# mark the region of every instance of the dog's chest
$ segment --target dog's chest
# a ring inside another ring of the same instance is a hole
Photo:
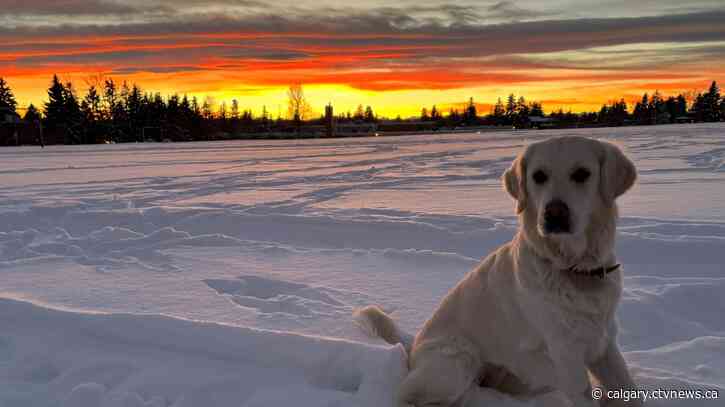
[[[522,322],[528,326],[522,327],[525,334],[519,335],[512,361],[513,373],[532,389],[540,389],[552,386],[556,388],[556,369],[561,369],[561,353],[564,349],[567,357],[579,361],[580,369],[585,369],[585,365],[602,354],[608,342],[610,333],[609,316],[611,312],[602,302],[587,303],[577,308],[576,298],[567,296],[563,291],[555,294],[564,298],[554,297],[549,293],[539,291],[521,299]]]
[[[523,279],[519,299],[522,313],[535,331],[547,342],[565,343],[578,349],[585,344],[596,349],[600,346],[599,342],[606,342],[614,313],[621,291],[621,285],[615,280],[604,280],[592,277],[572,276],[559,271],[543,270],[535,278]]]
[[[583,322],[573,316],[566,322],[548,320],[550,324],[546,325],[549,331],[543,332],[541,326],[531,327],[530,334],[522,337],[516,345],[515,356],[512,361],[512,373],[524,383],[529,390],[533,390],[558,387],[556,371],[563,366],[556,350],[566,349],[569,357],[580,362],[579,368],[584,369],[587,363],[593,360],[605,350],[608,334],[603,326]],[[569,365],[566,369],[573,367]]]

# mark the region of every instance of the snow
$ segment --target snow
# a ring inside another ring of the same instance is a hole
[[[516,227],[513,204],[500,187],[499,175],[525,144],[553,135],[576,134],[609,139],[625,147],[641,170],[639,184],[619,201],[621,214],[617,251],[625,267],[625,291],[618,316],[621,322],[620,343],[638,383],[647,388],[725,390],[725,270],[725,125],[706,124],[645,127],[318,140],[4,148],[0,157],[0,406],[116,407],[249,406],[391,406],[396,385],[405,372],[404,350],[367,336],[351,321],[354,308],[375,303],[393,315],[407,332],[416,332],[443,296],[485,254],[512,237]],[[483,389],[466,402],[466,406],[543,406],[544,397],[525,402]],[[716,400],[648,401],[651,406],[714,406],[722,403]]]

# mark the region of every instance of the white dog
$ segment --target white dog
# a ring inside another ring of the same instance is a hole
[[[520,229],[514,239],[487,257],[450,292],[414,339],[406,341],[391,319],[377,307],[372,306],[356,311],[356,321],[390,343],[404,342],[409,354],[409,373],[402,383],[398,395],[399,404],[421,406],[460,406],[479,386],[488,387],[526,399],[546,393],[563,395],[565,400],[554,405],[587,407],[600,405],[592,398],[590,377],[605,390],[636,388],[616,343],[615,313],[622,291],[622,272],[613,253],[617,215],[615,200],[632,186],[636,178],[636,170],[631,161],[613,144],[580,137],[558,137],[529,145],[502,177],[505,188],[517,202]],[[642,401],[609,400],[606,405],[639,406]]]

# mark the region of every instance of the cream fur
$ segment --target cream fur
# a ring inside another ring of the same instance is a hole
[[[602,279],[564,270],[572,266],[586,269],[615,264],[616,258],[613,252],[617,214],[615,199],[631,187],[637,177],[634,165],[612,144],[579,137],[560,137],[532,144],[514,162],[503,178],[504,187],[517,202],[520,229],[514,239],[491,254],[451,290],[408,347],[410,372],[400,387],[398,402],[400,406],[461,406],[481,384],[526,399],[544,393],[563,394],[568,401],[562,404],[561,397],[542,397],[553,400],[552,407],[570,404],[579,407],[599,406],[591,397],[590,375],[606,389],[635,388],[617,344],[615,314],[622,290],[622,269]],[[540,227],[544,205],[553,198],[565,201],[572,212],[572,235],[546,235]],[[366,307],[356,313],[356,319],[391,343],[399,342],[401,337],[392,320],[377,307]],[[576,184],[569,178],[572,170],[584,166],[592,172],[588,183]],[[536,169],[549,173],[549,181],[543,185],[532,185],[531,175]],[[620,403],[612,399],[606,406],[640,406],[639,402]]]

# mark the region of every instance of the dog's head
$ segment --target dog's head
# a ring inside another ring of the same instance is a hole
[[[616,214],[615,200],[632,186],[636,178],[636,171],[632,162],[613,144],[581,137],[566,136],[530,144],[505,173],[503,179],[506,190],[517,202],[517,212],[531,231],[536,231],[540,238],[555,241],[572,241],[584,239],[591,223],[604,213]]]

